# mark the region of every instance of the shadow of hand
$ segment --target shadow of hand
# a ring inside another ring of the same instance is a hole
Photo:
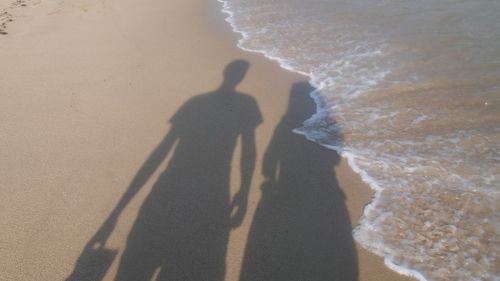
[[[89,241],[86,246],[84,250],[84,251],[102,249],[105,245],[107,240],[108,240],[116,225],[117,219],[118,218],[114,216],[110,216],[106,221],[99,229]]]
[[[117,219],[114,217],[110,217],[100,228],[96,233],[89,241],[84,248],[77,261],[73,271],[65,280],[68,281],[100,281],[102,279],[109,268],[117,253],[117,250],[106,249],[105,245],[116,224]]]
[[[230,207],[231,211],[230,214],[231,212],[230,224],[231,228],[236,228],[240,226],[243,220],[247,210],[247,194],[242,193],[244,192],[239,191],[234,197]]]

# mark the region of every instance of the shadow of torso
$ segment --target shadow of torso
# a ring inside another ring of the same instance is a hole
[[[252,97],[237,93],[228,94],[221,92],[213,92],[194,97],[183,105],[171,119],[172,126],[171,131],[176,134],[178,142],[167,168],[159,177],[142,206],[128,239],[127,247],[122,258],[116,280],[151,280],[154,272],[159,270],[157,280],[223,280],[225,269],[225,256],[230,227],[229,185],[230,165],[238,137],[247,130],[252,130],[262,121],[256,103]]]

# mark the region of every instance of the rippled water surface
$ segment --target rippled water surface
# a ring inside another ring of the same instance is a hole
[[[500,1],[479,0],[473,1],[447,0],[342,0],[228,0],[223,2],[233,28],[244,36],[239,45],[244,49],[263,52],[269,57],[280,61],[284,68],[307,74],[320,91],[316,94],[319,112],[296,131],[317,142],[337,150],[349,159],[350,164],[377,192],[374,201],[366,209],[360,225],[355,230],[355,238],[370,250],[386,258],[386,264],[398,271],[411,274],[423,280],[500,280],[500,212],[498,204],[500,192]],[[335,137],[340,129],[343,136],[342,144]]]

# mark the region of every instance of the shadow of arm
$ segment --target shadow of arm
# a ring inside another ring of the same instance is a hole
[[[163,140],[154,150],[147,159],[134,177],[127,190],[122,196],[117,204],[105,222],[100,228],[89,242],[87,247],[96,248],[103,247],[109,237],[115,226],[119,216],[123,210],[137,193],[140,190],[163,161],[177,139],[178,135],[174,126]]]
[[[273,136],[266,150],[263,158],[262,169],[262,175],[268,180],[275,181],[277,178],[277,172],[279,165],[279,151],[280,146],[278,144],[279,139],[278,135],[279,125],[273,134]]]
[[[240,189],[234,197],[233,201],[231,205],[232,211],[236,208],[238,209],[232,218],[232,227],[236,227],[241,224],[245,215],[247,207],[247,199],[250,186],[253,174],[255,168],[256,154],[255,133],[254,129],[252,129],[242,133],[242,151],[240,163],[241,182]]]

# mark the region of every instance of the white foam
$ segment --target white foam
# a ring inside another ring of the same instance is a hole
[[[279,57],[273,56],[266,50],[260,49],[253,49],[247,48],[243,46],[243,41],[249,38],[249,34],[241,30],[234,24],[234,12],[230,11],[228,5],[228,1],[222,0],[216,0],[221,3],[222,3],[223,7],[222,12],[226,13],[229,16],[224,19],[228,22],[232,28],[234,32],[239,34],[243,37],[238,40],[237,46],[241,49],[245,51],[264,54],[263,55],[267,58],[278,62],[281,67],[289,71],[293,72],[298,73],[305,76],[310,77],[310,73],[303,72],[295,69],[291,66],[291,64],[287,62],[287,60]]]
[[[419,272],[418,271],[409,269],[406,267],[401,266],[394,263],[390,257],[385,257],[384,260],[384,264],[389,268],[392,270],[397,272],[403,275],[415,278],[419,280],[420,281],[427,281],[427,279]]]

